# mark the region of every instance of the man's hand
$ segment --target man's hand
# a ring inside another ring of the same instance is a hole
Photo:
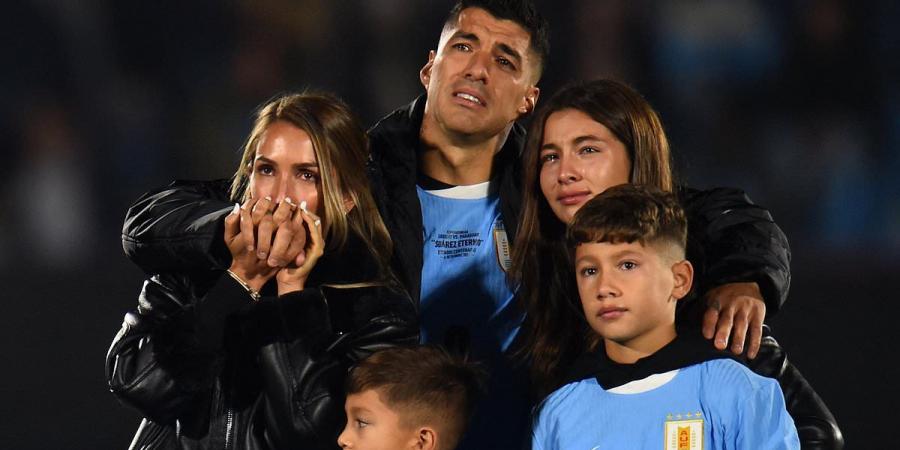
[[[732,336],[731,351],[736,354],[742,354],[747,339],[747,356],[752,359],[756,357],[759,349],[762,335],[762,327],[766,311],[766,306],[763,300],[757,283],[753,282],[723,284],[711,290],[705,296],[708,307],[703,320],[703,336],[708,339],[715,337],[714,346],[720,350],[726,349],[729,336]]]

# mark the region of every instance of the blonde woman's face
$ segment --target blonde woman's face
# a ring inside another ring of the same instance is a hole
[[[249,182],[249,190],[253,198],[259,199],[270,196],[273,202],[278,203],[289,197],[297,205],[306,200],[308,210],[322,217],[320,209],[322,192],[319,167],[311,138],[307,132],[287,122],[275,121],[262,133],[252,164]]]
[[[552,211],[563,223],[569,223],[584,203],[610,187],[630,182],[631,163],[626,147],[609,129],[580,110],[565,109],[553,113],[546,119],[539,157],[541,190]]]

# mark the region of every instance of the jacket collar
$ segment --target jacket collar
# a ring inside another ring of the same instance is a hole
[[[639,360],[633,364],[620,364],[609,359],[602,344],[595,351],[587,353],[578,358],[572,367],[564,383],[569,383],[592,377],[605,389],[611,389],[633,381],[642,379],[654,374],[662,373],[717,359],[737,359],[732,353],[718,350],[695,329],[680,329],[676,338],[655,353]]]
[[[407,105],[396,110],[378,122],[369,130],[369,134],[372,139],[378,141],[379,145],[373,145],[372,152],[372,159],[388,158],[385,160],[403,164],[401,166],[414,174],[417,169],[417,159],[421,150],[420,133],[426,100],[426,95],[422,94]],[[526,131],[520,124],[514,123],[500,151],[495,157],[494,164],[494,179],[507,174],[509,168],[517,165],[525,143]]]

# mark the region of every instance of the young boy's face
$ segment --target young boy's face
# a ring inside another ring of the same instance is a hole
[[[363,450],[395,450],[415,448],[417,441],[416,430],[403,426],[399,415],[381,400],[377,390],[370,389],[360,393],[348,395],[345,404],[347,423],[337,442],[341,448]]]
[[[692,273],[689,262],[683,260],[677,246],[663,242],[646,246],[634,241],[633,243],[587,243],[577,246],[575,252],[575,266],[577,283],[585,317],[593,330],[607,340],[629,347],[646,348],[653,352],[673,337],[675,305],[677,300],[687,294],[690,288]],[[666,342],[656,342],[662,339]]]

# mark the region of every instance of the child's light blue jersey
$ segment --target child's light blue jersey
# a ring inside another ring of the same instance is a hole
[[[424,230],[423,268],[422,273],[420,312],[422,342],[444,344],[446,339],[467,341],[474,357],[490,358],[506,350],[518,331],[523,315],[515,313],[512,291],[507,284],[505,271],[509,264],[509,245],[500,213],[498,195],[488,195],[489,182],[476,185],[434,191],[417,190],[422,209]]]
[[[607,391],[600,386],[594,377],[565,385],[550,395],[543,405],[533,433],[533,450],[651,449],[680,450],[709,449],[800,449],[800,444],[795,425],[786,410],[782,391],[775,380],[759,376],[737,362],[727,359],[716,359],[629,383]]]

